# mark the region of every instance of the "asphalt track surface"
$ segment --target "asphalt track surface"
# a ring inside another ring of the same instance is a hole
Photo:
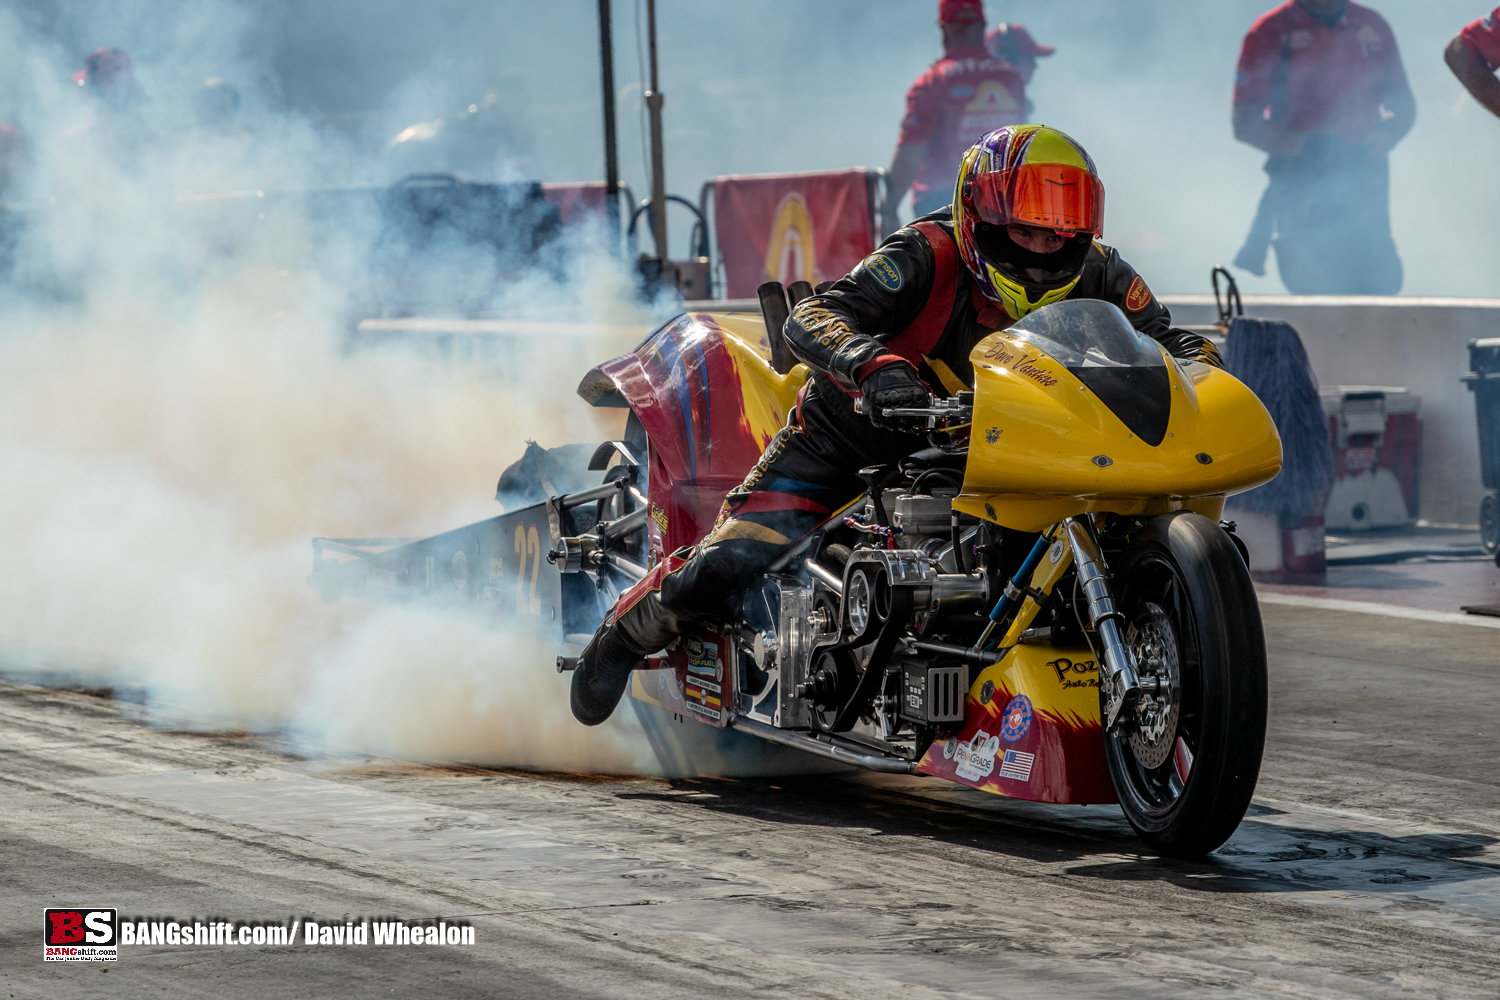
[[[395,762],[339,766],[281,756],[254,740],[150,731],[102,697],[0,686],[0,997],[722,997],[922,998],[927,997],[1496,997],[1500,980],[1500,629],[1268,603],[1272,711],[1266,760],[1253,812],[1227,846],[1204,863],[1165,862],[1144,852],[1113,807],[1046,807],[1015,803],[933,781],[864,775],[747,781],[615,779],[419,767]],[[112,966],[43,964],[38,936],[44,906],[115,905],[124,913],[274,919],[388,915],[472,920],[474,947],[130,947]]]

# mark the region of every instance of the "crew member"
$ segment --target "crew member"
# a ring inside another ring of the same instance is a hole
[[[897,206],[909,189],[912,193],[914,214],[921,216],[948,206],[952,200],[954,179],[964,152],[982,136],[998,128],[1025,121],[1025,81],[1015,67],[986,50],[982,0],[939,0],[938,20],[945,52],[910,88],[898,143],[886,179],[885,226],[895,228]]]
[[[1489,14],[1469,24],[1451,39],[1445,51],[1446,62],[1454,74],[1476,100],[1493,114],[1500,116],[1500,79],[1496,78],[1495,71],[1500,65],[1500,6]]]
[[[603,625],[585,650],[572,682],[571,710],[585,724],[599,724],[613,712],[635,666],[698,621],[731,619],[747,586],[783,549],[867,490],[857,470],[875,464],[892,464],[929,444],[925,433],[901,419],[878,416],[882,409],[926,404],[930,393],[946,396],[973,387],[970,352],[982,338],[1045,305],[1069,298],[1101,299],[1118,305],[1137,329],[1163,343],[1176,357],[1220,364],[1212,343],[1192,333],[1171,329],[1169,312],[1114,249],[1094,241],[1102,232],[1104,189],[1086,152],[1072,138],[1046,126],[1018,124],[984,135],[963,157],[951,207],[901,229],[826,292],[800,301],[784,328],[792,351],[815,372],[790,417],[744,482],[727,496],[716,525],[686,562],[664,577],[660,590],[647,593]],[[862,394],[871,404],[869,418],[856,413],[853,398]]]
[[[95,50],[86,58],[84,69],[73,74],[72,78],[75,84],[104,106],[116,109],[135,107],[142,100],[142,91],[133,71],[133,64],[128,54],[120,50],[106,47]]]
[[[1029,87],[1036,68],[1038,58],[1053,55],[1056,47],[1040,45],[1023,25],[1011,23],[1002,23],[985,35],[986,48],[995,57],[1010,63],[1021,75],[1026,86]],[[1034,103],[1028,94],[1024,101],[1024,120],[1034,120]]]
[[[132,61],[126,52],[112,48],[100,48],[86,57],[84,69],[74,74],[72,78],[92,104],[92,116],[90,120],[67,131],[63,138],[71,151],[86,146],[92,156],[102,157],[120,166],[132,168],[138,165],[148,134],[137,110],[144,100],[144,94],[135,76]]]
[[[1370,8],[1347,0],[1289,0],[1259,18],[1244,38],[1237,70],[1232,120],[1236,138],[1270,154],[1264,167],[1270,180],[1247,239],[1234,264],[1257,275],[1264,274],[1266,249],[1274,243],[1279,273],[1285,286],[1296,294],[1396,294],[1402,285],[1402,265],[1390,233],[1388,152],[1414,125],[1415,105],[1391,29],[1383,18]]]

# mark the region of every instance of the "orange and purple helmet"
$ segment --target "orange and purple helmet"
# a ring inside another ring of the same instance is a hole
[[[1064,297],[1075,287],[1092,239],[1102,235],[1104,188],[1093,162],[1082,146],[1061,131],[1040,124],[1006,126],[985,135],[966,152],[956,180],[953,208],[954,233],[962,259],[985,297],[1001,305],[1014,320]],[[1035,253],[1012,242],[1004,227],[1014,223],[1048,229],[1067,240],[1056,253]]]

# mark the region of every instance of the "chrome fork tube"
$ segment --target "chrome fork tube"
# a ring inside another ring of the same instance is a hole
[[[1112,731],[1125,708],[1140,696],[1140,681],[1134,654],[1123,638],[1121,613],[1116,609],[1105,562],[1087,522],[1087,515],[1065,519],[1064,526],[1076,567],[1078,579],[1087,601],[1090,623],[1101,643],[1107,677],[1100,675],[1105,694],[1103,726],[1106,732]]]

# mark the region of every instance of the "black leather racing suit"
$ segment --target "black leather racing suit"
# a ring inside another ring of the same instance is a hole
[[[973,387],[970,351],[982,339],[1011,320],[973,292],[974,285],[952,245],[938,254],[923,231],[910,226],[897,231],[857,267],[826,290],[799,303],[784,328],[794,354],[815,371],[798,406],[743,483],[727,495],[716,526],[681,567],[666,576],[659,591],[650,593],[618,616],[622,635],[644,656],[658,650],[697,621],[731,619],[746,588],[785,547],[863,494],[867,486],[856,473],[866,466],[894,463],[929,444],[925,435],[878,429],[853,409],[862,369],[889,357],[904,332],[924,322],[932,345],[917,358],[920,377],[940,396]],[[1177,356],[1219,362],[1211,343],[1194,334],[1170,329],[1170,314],[1114,249],[1095,242],[1087,254],[1079,280],[1067,297],[1100,299],[1118,304],[1138,330],[1158,340]],[[951,213],[946,210],[920,219],[936,239],[952,239]],[[928,304],[936,289],[952,298]]]

